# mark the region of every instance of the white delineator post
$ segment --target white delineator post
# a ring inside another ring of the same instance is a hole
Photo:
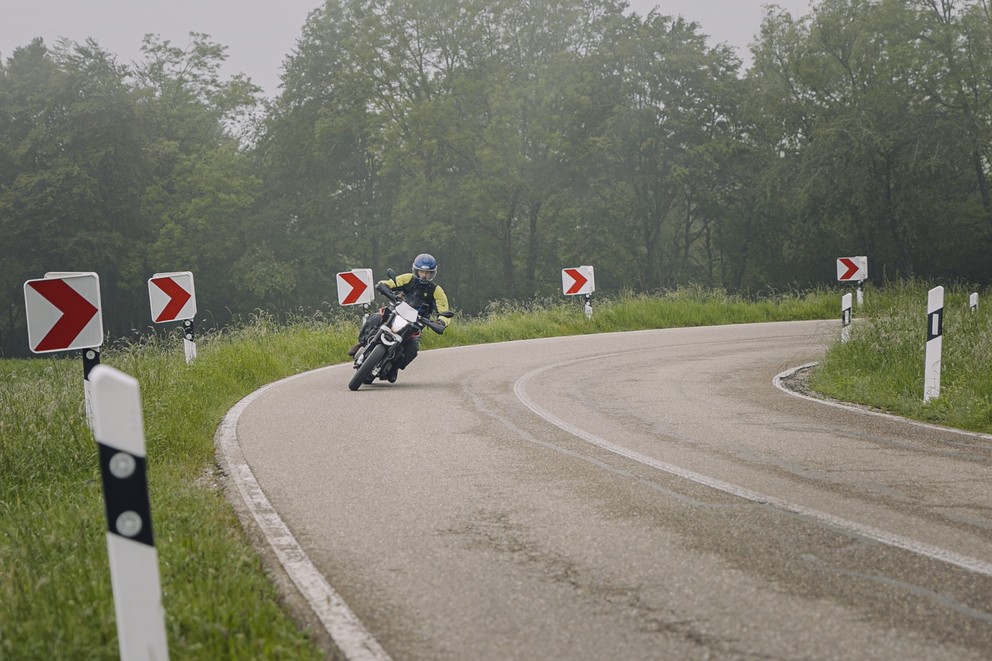
[[[842,314],[841,315],[842,326],[841,333],[841,341],[847,343],[850,338],[850,328],[852,321],[852,294],[848,293],[842,296],[841,310]]]
[[[979,296],[977,292],[970,293],[969,302],[969,307],[972,312],[976,312],[978,308],[978,302]]]
[[[940,396],[941,361],[944,306],[944,289],[941,285],[928,291],[927,337],[925,353],[924,403]]]
[[[168,660],[168,652],[157,555],[153,539],[148,491],[144,429],[138,382],[132,377],[108,366],[98,365],[91,372],[94,435],[98,443],[108,529],[107,540],[112,587],[114,598],[120,656],[123,661],[142,659]]]

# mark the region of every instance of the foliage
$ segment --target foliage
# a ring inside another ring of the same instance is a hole
[[[284,66],[281,93],[264,104],[245,77],[218,78],[225,48],[194,32],[184,47],[146,36],[143,61],[126,67],[92,41],[46,46],[40,39],[16,50],[0,67],[0,352],[26,354],[21,284],[48,271],[97,271],[102,279],[105,326],[114,338],[148,332],[146,281],[154,272],[190,270],[196,275],[200,327],[221,326],[258,308],[278,314],[331,300],[335,273],[356,268],[404,270],[413,255],[429,250],[439,258],[441,283],[460,310],[477,315],[492,301],[555,295],[563,266],[593,264],[599,293],[646,292],[695,284],[742,292],[828,283],[839,255],[868,255],[875,284],[901,275],[992,282],[992,82],[992,18],[987,0],[822,0],[798,18],[770,5],[752,47],[753,64],[746,72],[727,47],[709,45],[699,26],[661,13],[631,14],[622,0],[429,0],[326,0],[310,14]]]
[[[22,283],[51,271],[96,271],[100,275],[105,328],[114,336],[126,336],[147,323],[147,279],[156,272],[194,270],[199,277],[197,292],[207,306],[219,311],[241,289],[229,266],[248,253],[251,244],[241,223],[254,204],[258,184],[248,167],[248,156],[225,125],[236,120],[239,112],[255,104],[257,90],[241,78],[222,83],[216,74],[224,49],[194,34],[186,50],[147,37],[145,44],[146,61],[131,70],[92,41],[81,44],[62,42],[50,50],[40,39],[16,50],[0,71],[0,231],[6,237],[0,248],[0,283],[5,313],[0,319],[0,351],[17,354],[26,349]],[[256,298],[247,292],[243,299],[254,308]]]

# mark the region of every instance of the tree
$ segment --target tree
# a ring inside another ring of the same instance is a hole
[[[3,289],[13,301],[10,318],[24,317],[16,291],[22,281],[51,271],[99,271],[103,277],[103,303],[111,318],[133,302],[133,292],[120,280],[140,273],[140,261],[129,247],[143,244],[145,240],[138,218],[141,193],[147,171],[141,149],[141,136],[132,96],[125,82],[126,70],[92,40],[80,45],[64,41],[52,52],[38,39],[27,47],[15,50],[0,82],[0,104],[4,109],[4,157],[7,166],[0,187],[0,231],[5,235]]]
[[[726,49],[708,50],[696,24],[651,12],[642,22],[633,21],[621,34],[613,59],[621,94],[599,141],[604,166],[598,183],[613,230],[629,240],[620,248],[637,267],[637,289],[651,289],[678,283],[695,257],[696,243],[708,235],[708,221],[720,213],[711,189],[699,185],[722,167],[720,163],[729,155],[727,140],[733,140],[734,81],[739,64]]]
[[[144,152],[154,175],[142,195],[142,220],[149,234],[143,248],[148,251],[142,262],[147,274],[178,270],[195,272],[200,309],[249,309],[277,303],[292,287],[295,276],[269,267],[267,277],[256,277],[252,271],[267,269],[265,247],[247,236],[261,182],[251,171],[252,160],[244,145],[245,121],[258,105],[260,90],[240,74],[227,81],[219,77],[220,66],[226,57],[224,47],[210,41],[208,35],[191,32],[189,45],[181,48],[147,34],[143,43],[144,60],[137,65],[134,76],[139,113],[145,130]],[[133,280],[143,286],[143,278]]]
[[[975,122],[956,119],[944,99],[962,100],[960,78],[951,76],[947,58],[938,58],[917,43],[920,38],[943,42],[933,36],[933,20],[905,3],[858,0],[824,0],[805,23],[793,24],[779,15],[769,15],[756,56],[757,98],[779,124],[778,138],[770,141],[792,165],[790,195],[799,203],[793,220],[783,224],[785,241],[792,246],[799,264],[856,251],[872,258],[874,277],[952,273],[977,275],[985,269],[972,246],[978,245],[975,223],[961,212],[980,194],[982,176],[973,177],[980,185],[968,187],[961,175],[970,167],[975,173],[975,132],[962,133],[961,125],[975,127]],[[929,9],[943,8],[937,15],[945,17],[953,2],[927,3]],[[960,33],[945,39],[959,43]],[[772,137],[772,122],[764,123]]]

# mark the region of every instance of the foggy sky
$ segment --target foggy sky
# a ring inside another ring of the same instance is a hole
[[[0,57],[6,60],[16,47],[25,46],[35,37],[42,37],[50,47],[63,37],[78,43],[91,37],[125,64],[142,58],[140,49],[143,36],[149,32],[182,48],[189,44],[189,32],[206,33],[213,42],[227,47],[228,59],[221,71],[224,77],[243,72],[269,96],[278,95],[279,78],[285,56],[292,51],[310,11],[322,4],[320,0],[85,0],[4,0],[0,29]],[[749,62],[747,47],[758,30],[767,0],[629,0],[631,9],[643,15],[653,8],[666,15],[680,15],[701,25],[701,32],[710,36],[709,45],[724,43],[734,47],[745,63]],[[798,17],[809,12],[809,0],[779,0],[775,3]]]

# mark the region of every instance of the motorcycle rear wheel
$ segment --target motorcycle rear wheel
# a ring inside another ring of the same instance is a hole
[[[382,360],[386,352],[386,347],[380,344],[373,349],[370,355],[367,356],[360,367],[359,367],[349,383],[349,389],[355,391],[359,389],[362,384],[371,379],[371,374],[373,370]]]

